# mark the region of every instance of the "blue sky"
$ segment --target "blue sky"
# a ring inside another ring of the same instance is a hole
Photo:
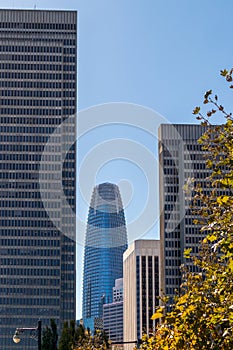
[[[233,55],[232,36],[232,20],[233,4],[232,0],[198,0],[194,1],[182,0],[65,0],[1,0],[1,7],[5,8],[52,9],[78,9],[79,17],[78,50],[78,106],[79,112],[92,106],[113,102],[122,102],[140,105],[158,112],[164,119],[172,123],[196,123],[192,114],[193,106],[201,104],[204,91],[211,88],[224,97],[224,104],[228,110],[232,110],[232,95],[219,73],[220,69],[231,68]],[[128,159],[115,159],[103,165],[99,171],[95,170],[94,179],[90,184],[90,188],[96,182],[111,181],[122,184],[126,192],[123,197],[129,204],[126,209],[126,218],[130,222],[139,217],[145,206],[149,191],[147,177],[143,172],[144,168],[128,157]],[[99,127],[92,130],[80,139],[79,150],[79,163],[87,159],[90,152],[97,152],[97,147],[107,141],[122,139],[139,143],[157,158],[156,137],[132,126],[120,125]],[[82,245],[78,244],[78,282],[77,317],[81,316],[80,310],[81,296]],[[79,203],[79,217],[85,223],[90,192]],[[150,235],[158,239],[158,225],[150,230]],[[142,233],[136,232],[134,237],[139,237]],[[158,192],[154,194],[158,197]]]

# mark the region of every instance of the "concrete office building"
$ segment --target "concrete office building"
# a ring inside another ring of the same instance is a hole
[[[113,301],[112,303],[104,304],[103,307],[103,327],[110,340],[113,342],[123,342],[123,278],[122,278],[115,280],[115,285],[113,288]]]
[[[124,312],[124,342],[131,342],[136,341],[141,338],[144,332],[148,334],[155,329],[155,321],[150,319],[153,314],[157,305],[159,305],[159,299],[158,299],[160,288],[159,270],[160,260],[160,244],[159,240],[135,240],[124,254],[123,267],[123,276]],[[133,349],[133,343],[124,345],[126,349]]]
[[[77,13],[72,11],[14,10],[0,10],[0,184],[0,337],[0,348],[6,350],[16,349],[18,345],[13,343],[12,338],[16,327],[32,327],[37,325],[37,321],[41,318],[43,327],[53,318],[60,329],[64,320],[75,319],[75,176],[76,162],[75,157],[76,112],[77,64]],[[24,349],[36,349],[38,344],[25,333],[22,343]]]
[[[127,247],[127,238],[126,225],[123,206],[119,189],[117,185],[109,183],[104,183],[94,187],[89,210],[85,242],[84,263],[83,288],[83,320],[85,327],[89,327],[93,332],[95,328],[103,328],[103,305],[106,303],[111,303],[113,299],[112,289],[115,283],[115,280],[123,277],[123,254]]]
[[[190,208],[191,200],[193,194],[192,189],[196,182],[201,184],[204,191],[208,192],[205,179],[209,172],[205,165],[204,153],[197,141],[206,129],[199,125],[170,125],[168,124],[160,126],[159,133],[159,148],[160,170],[159,178],[160,188],[160,209],[161,213],[160,224],[161,260],[161,286],[165,293],[172,298],[176,293],[181,283],[181,278],[180,265],[184,263],[190,266],[191,270],[196,270],[190,261],[185,261],[183,258],[184,249],[192,248],[193,253],[198,253],[198,245],[204,234],[200,232],[200,227],[192,223],[195,218]],[[189,188],[188,192],[184,192],[184,187]]]

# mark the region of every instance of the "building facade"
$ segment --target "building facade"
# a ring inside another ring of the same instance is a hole
[[[0,165],[0,336],[0,349],[11,350],[18,348],[11,339],[16,327],[32,327],[37,325],[38,318],[42,320],[42,326],[49,325],[51,317],[55,320],[60,330],[63,320],[75,319],[75,204],[75,176],[76,171],[75,148],[76,125],[77,55],[77,13],[73,11],[9,10],[0,10]],[[37,343],[25,334],[23,349],[37,349]]]
[[[123,342],[123,278],[122,278],[115,280],[115,285],[113,288],[113,301],[112,303],[104,304],[103,307],[103,328],[108,336],[109,340],[110,340],[115,343],[119,342]]]
[[[193,188],[196,183],[200,183],[205,192],[211,191],[207,187],[206,181],[209,171],[205,165],[204,153],[197,141],[206,129],[199,125],[171,125],[167,124],[161,126],[159,130],[159,148],[160,170],[159,178],[160,188],[160,213],[161,211],[160,224],[161,258],[161,286],[165,293],[172,298],[179,290],[181,282],[181,276],[180,265],[185,264],[189,266],[191,270],[195,271],[195,266],[192,265],[191,261],[186,261],[183,257],[184,250],[191,248],[193,253],[198,253],[198,247],[199,243],[203,238],[203,234],[200,230],[200,226],[194,224],[193,220],[197,219],[190,208],[193,196]]]
[[[84,326],[88,327],[92,330],[103,327],[103,304],[112,302],[112,289],[115,283],[115,280],[123,277],[123,254],[127,247],[127,236],[125,219],[123,207],[119,189],[117,185],[109,183],[103,183],[94,188],[90,205],[88,217],[86,235],[84,257],[83,292],[83,318]]]
[[[157,240],[135,240],[124,254],[123,267],[123,277],[124,313],[124,319],[123,323],[124,327],[124,342],[132,342],[140,340],[144,333],[151,334],[155,328],[155,321],[150,319],[159,303],[160,283],[159,273],[160,257],[160,242]],[[125,349],[133,349],[134,345],[131,343],[125,345]]]

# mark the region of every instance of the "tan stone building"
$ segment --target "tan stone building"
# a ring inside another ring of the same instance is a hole
[[[135,240],[124,254],[123,261],[124,296],[124,342],[131,342],[136,341],[141,338],[144,331],[148,334],[153,331],[156,322],[151,320],[151,317],[154,312],[155,308],[159,303],[158,297],[160,288],[159,268],[160,262],[159,256],[160,248],[160,244],[159,240]],[[129,343],[124,346],[125,349],[133,349],[135,344]]]

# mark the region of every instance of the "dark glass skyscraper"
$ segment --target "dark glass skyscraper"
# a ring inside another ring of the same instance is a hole
[[[0,224],[0,349],[9,350],[17,349],[17,345],[13,343],[12,338],[16,327],[35,327],[39,318],[44,326],[53,318],[59,326],[67,319],[75,319],[75,172],[76,94],[77,13],[72,11],[8,10],[0,10]],[[25,334],[23,349],[37,349],[37,344]]]
[[[83,290],[83,319],[84,325],[92,330],[96,327],[101,327],[103,311],[103,303],[112,303],[112,290],[116,279],[123,277],[123,254],[127,247],[127,236],[124,212],[121,198],[118,186],[110,183],[104,183],[95,187],[92,196],[88,217],[85,246],[84,265]]]
[[[160,219],[161,263],[161,288],[172,299],[176,295],[181,283],[181,272],[180,265],[183,264],[187,265],[191,271],[197,271],[197,266],[193,265],[192,261],[184,259],[183,255],[185,249],[191,249],[194,254],[198,253],[199,242],[204,238],[205,233],[201,231],[201,225],[194,224],[194,219],[199,219],[190,207],[194,195],[193,186],[199,183],[205,193],[209,193],[212,189],[208,187],[206,179],[210,174],[210,170],[206,168],[206,151],[202,150],[202,146],[197,142],[206,129],[205,127],[199,125],[177,124],[173,125],[167,124],[162,124],[159,129],[159,148],[160,170],[159,176],[160,184],[160,201],[161,215]],[[183,187],[187,188],[186,192]]]

